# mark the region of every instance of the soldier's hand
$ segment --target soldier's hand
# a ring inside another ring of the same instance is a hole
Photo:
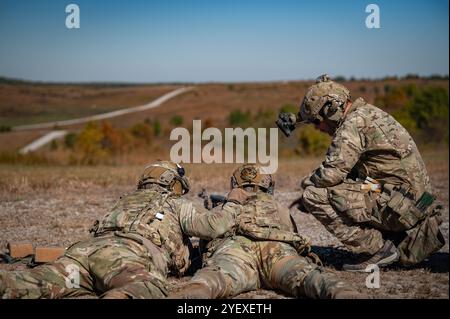
[[[311,180],[311,176],[314,174],[310,173],[312,174],[309,174],[303,178],[300,184],[301,189],[303,190],[307,188],[309,186],[314,186],[314,184]]]
[[[233,188],[235,189],[231,190],[227,197],[227,200],[241,205],[245,203],[249,197],[250,196],[246,191],[241,188]]]
[[[210,210],[213,208],[213,204],[208,193],[205,188],[202,188],[201,192],[199,194],[198,192],[198,197],[202,198],[203,200],[203,204],[206,209]]]

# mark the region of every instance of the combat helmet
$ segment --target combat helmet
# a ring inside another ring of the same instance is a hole
[[[151,184],[157,184],[178,195],[183,195],[187,193],[190,189],[190,185],[189,181],[185,175],[185,171],[183,167],[171,161],[160,161],[160,160],[146,166],[142,174],[139,179],[138,184],[138,189],[143,189],[146,185]]]
[[[297,117],[297,123],[313,123],[320,122],[326,119],[333,122],[339,122],[344,114],[344,109],[346,101],[351,99],[350,91],[344,86],[331,80],[329,75],[325,74],[318,77],[315,84],[308,89],[300,106],[300,110]]]
[[[245,164],[238,167],[233,173],[231,177],[231,188],[241,188],[252,187],[256,191],[258,188],[268,193],[273,194],[275,183],[273,178],[271,174],[264,174],[259,166],[255,164]]]

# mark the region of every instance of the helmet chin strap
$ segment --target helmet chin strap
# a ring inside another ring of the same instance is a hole
[[[345,117],[350,109],[353,103],[352,101],[348,100],[347,100],[346,104],[345,104],[343,117]]]

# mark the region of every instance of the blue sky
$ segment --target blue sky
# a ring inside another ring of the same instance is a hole
[[[46,81],[122,81],[145,82],[188,81],[198,82],[211,81],[263,81],[313,78],[323,73],[360,77],[378,77],[416,73],[421,75],[440,74],[447,75],[449,68],[449,42],[448,0],[389,0],[379,1],[375,0],[255,1],[207,1],[187,0],[181,1],[51,0],[1,0],[0,5],[0,76]],[[65,6],[71,3],[79,4],[81,14],[81,29],[70,29],[65,28]],[[381,13],[381,29],[367,29],[365,25],[366,15],[365,8],[370,2],[379,5]]]

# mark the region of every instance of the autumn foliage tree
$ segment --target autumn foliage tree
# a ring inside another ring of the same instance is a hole
[[[76,160],[82,164],[97,164],[102,161],[108,158],[110,154],[109,154],[108,150],[102,147],[103,136],[102,131],[97,123],[88,123],[83,130],[77,137],[76,139],[74,148]]]

